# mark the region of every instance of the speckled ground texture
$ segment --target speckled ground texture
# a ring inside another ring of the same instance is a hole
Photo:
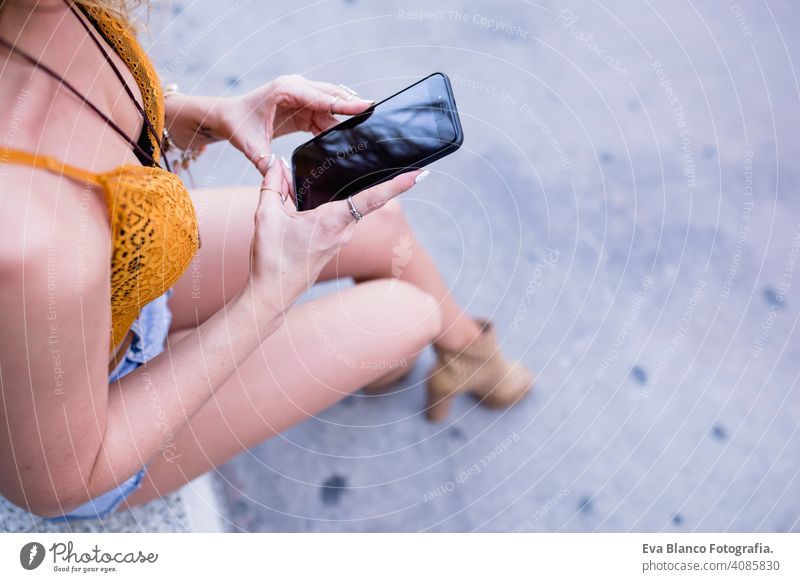
[[[793,65],[800,55],[800,8],[795,2],[598,2],[457,1],[177,2],[153,17],[150,42],[162,77],[198,94],[242,93],[284,72],[348,84],[367,97],[382,98],[432,71],[445,71],[453,80],[466,136],[463,150],[432,167],[433,175],[402,200],[419,238],[433,253],[447,282],[471,314],[494,317],[507,355],[522,359],[539,374],[535,395],[505,413],[487,411],[462,397],[445,424],[430,424],[422,417],[424,376],[434,357],[428,349],[411,376],[381,398],[358,393],[321,415],[243,454],[220,468],[216,477],[229,531],[800,531],[800,398],[798,394],[800,246],[798,79]],[[197,185],[258,184],[259,176],[235,150],[214,146],[193,171]],[[278,153],[288,154],[303,138],[275,142]]]

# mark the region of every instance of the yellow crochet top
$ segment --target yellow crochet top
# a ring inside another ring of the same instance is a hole
[[[183,274],[199,247],[199,236],[196,215],[189,193],[178,176],[160,168],[137,165],[126,165],[105,173],[98,174],[67,165],[54,158],[17,150],[4,150],[3,162],[29,165],[100,187],[103,191],[110,218],[112,247],[110,293],[112,325],[111,336],[111,352],[121,342],[143,306],[165,293]],[[152,64],[131,30],[110,13],[93,5],[84,9],[130,69],[142,94],[144,110],[158,133],[162,133],[164,125],[164,97]],[[160,153],[155,137],[151,136],[155,161],[159,159]]]

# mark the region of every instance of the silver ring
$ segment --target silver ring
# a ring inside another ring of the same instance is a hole
[[[277,193],[281,198],[282,203],[285,204],[286,201],[288,197],[288,195],[284,195],[284,193],[275,189],[268,187],[264,187],[260,189],[260,191],[261,192],[269,191]]]
[[[352,196],[350,196],[346,199],[349,206],[350,213],[354,217],[356,221],[360,221],[364,216],[356,209],[354,204],[352,200]]]
[[[339,96],[335,96],[332,100],[329,107],[329,113],[330,115],[334,115],[333,110],[333,108],[337,101],[341,99]]]

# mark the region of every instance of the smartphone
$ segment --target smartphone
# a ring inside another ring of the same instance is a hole
[[[463,134],[450,81],[444,73],[434,73],[339,124],[319,134],[293,151],[291,163],[297,209],[301,211],[312,209],[333,200],[341,199],[388,180],[401,173],[423,167],[457,150],[463,142]]]

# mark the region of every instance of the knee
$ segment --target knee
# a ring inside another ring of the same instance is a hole
[[[395,198],[388,202],[380,209],[372,213],[369,217],[373,222],[373,226],[379,229],[378,232],[385,234],[390,238],[394,238],[399,234],[408,230],[408,224],[403,210],[401,205]]]
[[[430,343],[440,335],[443,326],[441,309],[435,298],[414,285],[398,279],[377,279],[360,285],[374,293],[376,297],[381,297],[383,301],[381,320],[386,323],[389,332],[395,331],[411,335],[414,342],[420,346]]]

